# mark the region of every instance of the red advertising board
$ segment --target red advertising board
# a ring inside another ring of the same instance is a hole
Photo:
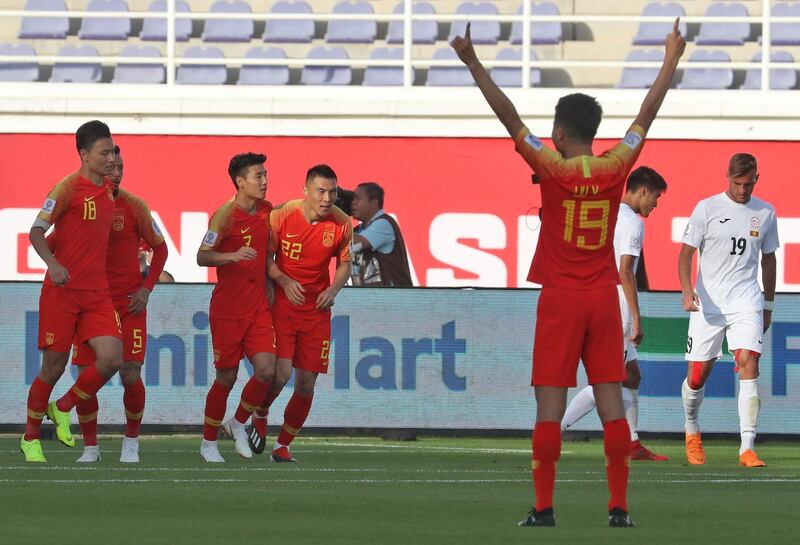
[[[206,271],[190,269],[204,229],[196,225],[234,193],[226,171],[229,157],[244,150],[268,154],[269,198],[275,203],[302,196],[305,171],[314,164],[329,163],[338,174],[341,187],[351,188],[363,181],[376,181],[386,189],[386,211],[396,216],[406,238],[413,268],[420,285],[466,285],[521,286],[536,242],[539,189],[531,184],[530,169],[515,153],[510,139],[472,138],[410,138],[252,137],[117,135],[115,140],[122,147],[125,164],[124,187],[144,198],[157,213],[176,250],[168,265],[178,280],[209,280]],[[799,145],[789,142],[662,140],[647,142],[639,163],[654,167],[665,176],[670,187],[647,222],[645,250],[647,268],[652,289],[677,289],[676,262],[679,245],[674,233],[681,231],[681,219],[689,216],[697,200],[725,190],[727,160],[734,152],[747,151],[758,157],[761,175],[755,194],[774,204],[780,217],[783,248],[779,256],[779,289],[800,291],[800,206],[793,156]],[[79,165],[73,135],[53,134],[0,134],[0,171],[4,183],[0,199],[0,248],[5,256],[14,256],[2,270],[0,279],[28,278],[40,273],[28,247],[27,232],[37,210],[51,186]],[[596,143],[598,153],[615,143],[605,139]],[[190,226],[192,237],[181,236]]]

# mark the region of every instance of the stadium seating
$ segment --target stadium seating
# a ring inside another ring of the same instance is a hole
[[[306,85],[350,85],[352,78],[352,69],[348,66],[332,66],[321,63],[318,65],[306,65],[303,69],[301,75],[301,84]],[[333,47],[327,48],[319,46],[311,49],[307,56],[308,59],[349,59],[348,55],[346,51],[343,47]]]
[[[743,45],[750,34],[750,25],[746,22],[739,23],[733,22],[705,22],[701,24],[699,33],[695,40],[696,45]],[[749,15],[745,6],[738,3],[712,3],[705,12],[705,16],[747,17]]]
[[[561,42],[562,36],[562,28],[561,23],[555,22],[533,22],[531,25],[531,44],[557,44]],[[559,15],[560,13],[557,5],[550,2],[532,2],[531,11],[532,15]],[[512,26],[510,39],[510,43],[514,45],[518,45],[522,43],[523,37],[523,27],[521,22],[515,22]],[[522,15],[524,6],[520,5],[515,14]]]
[[[167,19],[149,18],[143,19],[143,26],[139,36],[141,40],[150,41],[167,41]],[[189,19],[175,19],[175,33],[176,41],[188,41],[192,33],[192,21]],[[155,0],[148,6],[148,11],[165,13],[167,10],[167,0]],[[192,11],[185,0],[175,0],[175,11],[187,13]]]
[[[785,90],[794,89],[797,84],[797,72],[793,69],[778,69],[770,68],[769,88],[773,90]],[[761,89],[761,69],[749,69],[746,74],[742,89]],[[793,56],[789,53],[785,51],[773,51],[770,56],[771,62],[794,62]],[[753,62],[760,62],[762,59],[762,53],[758,52],[753,58]]]
[[[130,45],[122,49],[119,55],[120,60],[115,69],[112,83],[130,83],[157,84],[165,82],[165,66],[156,64],[144,64],[132,62],[123,62],[122,58],[161,58],[161,51],[156,46],[136,46]]]
[[[220,85],[225,83],[227,79],[227,68],[223,65],[213,65],[183,64],[178,67],[176,78],[176,83],[183,84],[216,85]],[[183,56],[187,58],[213,58],[217,59],[224,58],[224,55],[220,49],[216,47],[207,47],[195,46],[187,49]]]
[[[285,85],[289,83],[290,73],[288,66],[252,65],[243,64],[240,70],[237,85]],[[287,58],[283,49],[276,47],[255,47],[250,49],[246,52],[245,57],[251,59],[266,59]]]
[[[370,66],[365,69],[363,85],[372,86],[403,86],[403,68],[391,66]],[[369,57],[370,59],[391,60],[403,60],[403,49],[399,47],[390,48],[384,47],[373,50]]]
[[[92,17],[83,19],[77,36],[82,39],[99,40],[127,40],[131,30],[131,23],[130,18],[99,18]],[[124,0],[91,0],[85,11],[104,12],[128,12],[128,6]]]
[[[636,35],[633,39],[633,44],[638,45],[663,45],[665,36],[671,32],[674,23],[666,22],[641,22]],[[667,3],[648,3],[644,8],[642,12],[642,16],[653,16],[682,17],[686,14],[683,8],[680,4],[673,2]],[[687,35],[687,26],[685,22],[680,22],[679,29],[684,37]]]
[[[53,82],[70,83],[68,82],[81,83],[95,83],[100,81],[102,76],[101,64],[99,62],[91,63],[63,63],[55,62],[49,82]],[[98,49],[91,45],[65,45],[58,52],[58,56],[68,57],[99,57]]]
[[[373,43],[377,34],[377,23],[373,20],[331,20],[328,24],[325,40],[329,43]],[[374,14],[374,11],[370,4],[364,1],[352,2],[344,1],[336,4],[333,9],[333,13],[338,14]]]
[[[28,82],[37,81],[39,77],[39,66],[34,62],[22,62],[4,61],[0,63],[0,81],[9,82]],[[0,55],[9,56],[35,56],[36,52],[32,46],[25,44],[0,44]]]
[[[412,21],[412,42],[415,44],[431,44],[435,43],[438,33],[438,27],[436,21]],[[404,21],[390,21],[388,27],[386,42],[390,44],[404,43]],[[432,15],[436,13],[434,7],[430,4],[426,2],[415,2],[412,6],[412,13],[417,14],[428,14]],[[392,13],[399,14],[404,13],[404,2],[397,3]]]
[[[469,71],[464,65],[451,67],[433,66],[429,69],[426,86],[474,86],[474,81]],[[443,47],[436,50],[433,55],[433,60],[459,60],[456,54],[451,47]]]
[[[202,39],[205,42],[248,42],[252,38],[254,31],[254,22],[250,19],[208,19],[205,23]],[[252,13],[250,5],[242,0],[218,0],[212,4],[209,11],[213,13]]]
[[[493,67],[491,70],[491,77],[499,87],[522,87],[522,69],[513,67]],[[514,60],[519,61],[522,57],[522,50],[513,48],[504,48],[497,53],[496,60]],[[531,86],[536,86],[541,85],[541,71],[536,68],[531,68],[530,73]],[[531,61],[538,60],[535,52],[531,50]]]
[[[624,68],[620,80],[617,85],[618,88],[649,88],[654,82],[659,70],[658,68]],[[627,56],[625,61],[635,61],[644,62],[648,61],[655,62],[662,62],[664,58],[664,50],[633,50]]]
[[[774,45],[800,45],[800,23],[785,23],[775,22],[781,17],[800,16],[800,2],[781,2],[783,3],[774,4],[771,9],[772,16],[774,17],[771,27],[771,43]]]
[[[266,21],[265,28],[262,38],[264,42],[303,43],[308,43],[312,41],[314,34],[314,20],[309,20],[298,19],[296,20],[270,20]],[[302,0],[295,1],[279,1],[274,4],[271,11],[273,13],[300,13],[307,14],[313,12],[309,4]]]
[[[684,72],[682,81],[677,87],[683,89],[727,89],[731,87],[733,83],[733,70],[729,68],[687,68]],[[725,52],[721,50],[696,50],[687,58],[691,62],[730,62],[730,56]]]
[[[23,17],[18,37],[25,39],[63,39],[67,36],[69,29],[69,21],[67,16],[61,17]],[[24,9],[30,11],[66,11],[67,7],[64,0],[28,0],[25,5]]]
[[[489,44],[493,45],[498,43],[500,36],[501,27],[499,21],[473,21],[471,27],[471,38],[474,44]],[[459,5],[456,10],[456,14],[461,15],[497,15],[498,11],[494,4],[489,2],[464,2]],[[452,21],[449,34],[448,41],[452,41],[457,36],[463,36],[466,28],[467,20]]]

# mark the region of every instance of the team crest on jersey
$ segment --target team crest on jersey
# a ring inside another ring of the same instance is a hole
[[[751,218],[751,223],[750,228],[751,226],[750,235],[752,237],[758,237],[759,235],[760,220],[756,217],[755,216]]]
[[[325,228],[322,235],[322,243],[324,247],[332,247],[334,242],[335,234],[335,227],[329,224]]]
[[[46,213],[51,213],[54,209],[56,204],[56,200],[54,199],[47,199],[44,203],[42,207],[42,211]]]
[[[46,332],[45,339],[45,344],[49,346],[50,345],[54,344],[55,339],[54,334],[55,333],[50,332]]]
[[[113,225],[113,229],[118,232],[122,231],[124,227],[124,216],[120,215],[118,216],[114,216]]]

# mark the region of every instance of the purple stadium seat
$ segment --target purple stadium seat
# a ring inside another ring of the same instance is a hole
[[[373,43],[377,34],[377,24],[375,20],[331,20],[328,24],[325,40],[329,43]],[[338,14],[374,14],[374,10],[370,4],[364,1],[351,2],[343,1],[336,4],[333,9],[333,13]]]
[[[637,34],[633,39],[633,44],[638,45],[663,45],[666,37],[672,30],[673,22],[641,22]],[[654,16],[683,17],[686,13],[680,4],[674,2],[662,3],[653,2],[646,5],[642,12],[642,16]],[[679,29],[682,35],[686,37],[687,27],[686,23],[680,22]]]
[[[100,81],[102,76],[101,65],[99,62],[82,64],[68,63],[57,63],[54,64],[51,76],[49,80],[51,82],[95,83]],[[58,56],[87,57],[99,57],[98,49],[90,45],[66,45],[59,50]]]
[[[363,85],[372,86],[403,86],[403,68],[399,66],[371,66],[366,68],[364,75]],[[370,59],[393,60],[403,60],[403,49],[398,46],[393,48],[377,48],[373,50],[369,57]]]
[[[178,68],[176,78],[176,82],[180,84],[220,85],[224,84],[227,79],[227,69],[225,65],[210,65],[188,64],[181,64]],[[217,59],[224,58],[222,51],[216,47],[212,47],[194,46],[187,49],[184,54],[184,58],[213,58]]]
[[[113,40],[127,40],[131,30],[131,23],[130,18],[84,18],[77,36],[82,39]],[[125,0],[90,0],[85,11],[104,12],[129,12],[128,7]]]
[[[626,88],[639,89],[651,87],[657,76],[659,68],[624,68],[622,72],[621,78],[617,85],[618,88]],[[662,62],[664,58],[664,52],[661,50],[634,50],[629,53],[626,58],[627,61],[645,61]]]
[[[0,63],[0,81],[28,82],[37,81],[39,77],[39,66],[34,62],[20,62],[4,61]],[[36,52],[32,46],[25,44],[0,44],[0,55],[15,56],[35,56]]]
[[[69,21],[66,15],[62,17],[23,17],[18,37],[28,39],[62,39],[67,36],[69,29]],[[67,7],[64,0],[28,0],[25,5],[24,9],[28,11],[66,11]]]
[[[202,41],[207,42],[249,42],[254,32],[254,22],[250,19],[209,19],[205,21],[204,30],[202,34]],[[218,0],[211,5],[209,12],[214,13],[252,13],[250,5],[242,0]]]
[[[778,69],[770,68],[770,75],[769,88],[773,90],[783,90],[794,89],[797,84],[797,72],[793,69]],[[745,80],[741,88],[744,89],[761,89],[761,69],[749,69],[746,73]],[[794,62],[794,58],[789,52],[783,51],[773,51],[770,56],[772,62]],[[762,58],[762,52],[759,51],[753,58],[753,62],[760,62]]]
[[[435,43],[438,33],[438,27],[436,21],[412,21],[412,42],[415,44],[431,44]],[[390,21],[388,27],[386,39],[386,43],[396,44],[403,43],[404,39],[404,21]],[[412,13],[434,15],[436,12],[433,6],[427,2],[417,2],[412,5]],[[400,14],[404,13],[404,2],[400,2],[394,7],[393,14]]]
[[[728,68],[688,68],[684,70],[683,79],[677,88],[686,89],[713,89],[718,90],[731,88],[733,81],[733,70]],[[727,53],[721,50],[696,50],[687,58],[691,62],[730,62],[731,59]]]
[[[132,62],[122,62],[122,58],[161,58],[161,52],[157,47],[151,46],[141,46],[139,47],[130,45],[122,49],[119,55],[120,61],[116,66],[112,83],[130,83],[157,84],[164,83],[165,79],[165,66],[156,64],[144,64]]]
[[[522,87],[522,69],[511,67],[493,67],[491,70],[491,77],[498,86],[503,87]],[[497,60],[516,60],[518,61],[522,59],[522,51],[514,48],[504,48],[499,51],[496,57]],[[531,68],[530,73],[531,86],[536,86],[541,85],[541,71],[537,68]],[[538,60],[535,52],[531,50],[531,61]]]
[[[561,42],[562,36],[562,27],[560,22],[533,22],[531,25],[531,44],[557,44]],[[531,11],[533,15],[560,15],[557,5],[550,2],[532,2]],[[512,26],[510,39],[510,43],[516,45],[522,44],[523,36],[523,27],[521,22],[515,22]],[[521,15],[524,7],[520,5],[517,10],[517,15]]]
[[[289,66],[249,65],[245,64],[241,66],[237,85],[285,85],[289,83],[290,75]],[[286,59],[286,54],[282,49],[277,47],[255,47],[248,50],[244,57],[255,59]]]
[[[352,73],[350,66],[333,66],[321,64],[319,65],[307,65],[303,68],[301,76],[301,84],[306,85],[348,85],[351,83]],[[341,47],[333,47],[329,48],[321,47],[316,47],[311,49],[307,56],[308,59],[349,59],[348,55],[345,49]]]
[[[297,20],[270,20],[266,21],[265,28],[262,38],[264,42],[283,42],[308,43],[312,41],[314,34],[314,21],[309,19],[305,20],[299,19]],[[312,13],[312,9],[309,4],[302,0],[290,1],[282,1],[274,3],[271,13]]]
[[[774,45],[800,45],[800,23],[781,23],[775,22],[781,17],[800,16],[800,2],[781,2],[783,3],[774,4],[771,9],[772,18],[771,31],[771,43]]]
[[[469,71],[465,66],[446,67],[430,66],[426,83],[427,86],[475,86],[474,81]],[[433,60],[459,60],[456,54],[450,46],[436,49],[433,55]]]
[[[743,45],[750,34],[750,25],[746,22],[739,23],[733,22],[721,23],[703,22],[695,41],[696,45]],[[713,3],[706,9],[705,16],[747,17],[749,15],[745,6],[738,3]]]
[[[162,19],[148,18],[143,20],[143,26],[139,37],[141,40],[150,41],[166,41],[167,37],[167,19]],[[175,31],[176,41],[188,41],[192,32],[192,21],[189,19],[175,19]],[[167,10],[167,0],[154,0],[148,7],[148,12],[158,12],[165,13]],[[187,13],[192,11],[187,2],[183,0],[175,0],[175,11]]]
[[[500,36],[500,21],[473,21],[471,27],[471,38],[473,43],[478,44],[497,44]],[[456,8],[456,14],[463,15],[497,15],[498,11],[494,4],[489,2],[463,2]],[[452,41],[457,36],[463,36],[466,28],[467,21],[461,20],[459,21],[453,21],[451,25],[448,41]]]

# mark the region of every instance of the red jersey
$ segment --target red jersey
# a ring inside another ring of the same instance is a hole
[[[347,262],[351,261],[350,246],[352,239],[352,225],[351,218],[336,206],[327,217],[310,224],[301,210],[302,198],[285,203],[275,208],[270,215],[270,224],[272,233],[270,251],[276,253],[276,262],[281,271],[304,287],[305,302],[297,307],[290,303],[282,289],[277,289],[275,305],[304,313],[312,312],[329,313],[329,309],[323,311],[315,309],[317,296],[330,286],[329,265],[332,258],[337,258],[337,263]]]
[[[633,125],[623,140],[613,148],[599,156],[580,156],[567,159],[557,152],[549,149],[524,126],[515,139],[516,150],[536,172],[540,181],[542,205],[540,236],[527,280],[546,286],[585,289],[620,284],[613,246],[613,236],[622,194],[626,179],[642,148],[645,134],[641,127]]]
[[[216,267],[218,280],[211,297],[209,315],[213,318],[247,318],[255,315],[267,303],[266,284],[267,276],[266,265],[269,237],[269,218],[272,205],[269,201],[260,201],[255,214],[250,215],[231,200],[220,207],[210,218],[209,228],[200,247],[201,250],[212,250],[225,253],[234,253],[244,246],[253,247],[257,252],[257,257],[253,260],[245,260]]]
[[[109,287],[116,306],[127,306],[128,296],[143,287],[143,280],[140,272],[138,254],[140,240],[143,240],[152,247],[160,245],[164,239],[145,202],[132,194],[120,189],[115,200],[115,206],[111,231],[109,237],[106,271]]]
[[[54,237],[58,242],[55,246],[54,255],[60,264],[66,268],[70,277],[65,286],[71,289],[82,290],[101,290],[109,288],[106,276],[106,254],[114,210],[113,184],[105,177],[99,187],[76,172],[67,176],[51,190],[37,218],[54,225]],[[44,284],[55,285],[47,274],[44,280]]]

